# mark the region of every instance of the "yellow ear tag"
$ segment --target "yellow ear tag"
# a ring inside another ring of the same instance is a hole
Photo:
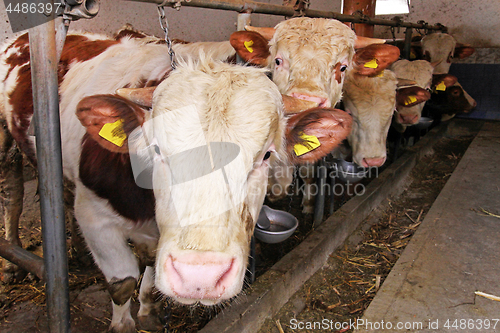
[[[406,100],[405,101],[405,105],[408,105],[416,102],[417,100],[418,99],[414,96],[408,96]]]
[[[254,43],[253,40],[249,40],[251,41],[244,41],[244,45],[247,50],[251,53],[253,53],[253,49],[252,47]]]
[[[378,66],[376,59],[373,59],[369,61],[364,64],[364,67],[369,68],[375,69],[379,67]]]
[[[441,82],[437,85],[435,89],[439,91],[444,91],[446,90],[446,86],[443,81]]]
[[[109,141],[119,147],[122,147],[127,137],[122,126],[123,122],[122,118],[113,123],[105,123],[99,132],[99,135],[103,138]]]
[[[307,145],[297,144],[294,147],[294,151],[296,155],[296,156],[300,156],[319,147],[321,144],[316,136],[304,134],[304,133],[299,136],[306,141],[307,141]]]
[[[384,71],[382,71],[377,75],[374,77],[383,77],[384,75]]]

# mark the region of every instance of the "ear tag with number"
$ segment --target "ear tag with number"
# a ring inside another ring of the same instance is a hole
[[[369,68],[375,69],[379,67],[378,66],[376,59],[373,59],[369,61],[364,64],[364,67]]]
[[[124,143],[127,138],[127,136],[123,130],[123,119],[119,119],[113,123],[105,123],[99,132],[99,135],[103,138],[109,141],[119,147],[122,147]]]
[[[300,144],[296,144],[294,147],[294,151],[296,155],[296,156],[300,156],[319,147],[321,144],[316,136],[312,135],[308,135],[304,133],[299,136],[306,141],[307,141],[307,145]]]
[[[437,85],[435,89],[438,91],[446,91],[446,86],[444,82],[443,81],[441,82]]]
[[[417,100],[418,99],[414,96],[408,96],[405,101],[405,105],[408,105],[416,102]]]
[[[244,41],[244,45],[247,50],[251,53],[253,53],[253,49],[252,47],[254,43],[253,40],[249,40],[251,41]]]

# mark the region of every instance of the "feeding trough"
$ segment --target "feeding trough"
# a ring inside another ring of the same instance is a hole
[[[254,233],[255,237],[259,240],[266,243],[278,243],[283,241],[290,237],[298,226],[298,219],[289,213],[279,210],[272,209],[266,205],[264,205],[261,210],[257,221]]]
[[[368,173],[368,169],[360,166],[353,162],[349,162],[342,159],[333,159],[333,167],[335,171],[335,177],[345,182],[349,182],[353,183],[357,182],[366,177],[367,173]]]
[[[432,118],[426,117],[421,117],[418,123],[414,125],[416,128],[421,130],[429,128],[432,124],[434,120]]]

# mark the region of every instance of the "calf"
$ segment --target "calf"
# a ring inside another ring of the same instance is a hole
[[[328,107],[340,102],[346,71],[350,66],[358,75],[371,76],[377,75],[399,57],[399,50],[395,46],[375,44],[384,41],[367,38],[356,37],[355,33],[344,24],[336,20],[304,17],[291,19],[280,23],[274,28],[263,28],[247,27],[248,31],[240,31],[232,34],[230,41],[240,56],[246,61],[255,65],[268,67],[271,71],[273,80],[282,94],[298,98],[310,102],[310,106]],[[270,188],[274,199],[283,198],[287,193],[285,184],[289,184],[294,174],[292,166],[280,163],[271,173]],[[303,203],[303,213],[313,212],[313,199],[310,194],[314,180],[306,176],[306,185]],[[304,170],[304,174],[313,175],[312,166]]]
[[[348,141],[352,149],[352,158],[355,163],[364,167],[380,167],[385,163],[386,157],[386,138],[395,108],[397,81],[396,76],[391,70],[385,70],[381,76],[369,77],[359,75],[352,71],[348,71],[344,88],[344,94],[343,101],[345,110],[353,116],[353,127],[351,132],[348,137]]]
[[[303,163],[321,158],[347,136],[350,130],[351,118],[343,111],[328,109],[314,109],[286,118],[282,109],[282,98],[276,86],[268,79],[264,70],[221,63],[213,58],[226,59],[228,54],[207,44],[200,45],[207,56],[198,55],[192,43],[176,50],[180,64],[172,74],[166,46],[125,38],[118,41],[91,35],[69,35],[59,65],[62,152],[64,175],[75,183],[75,214],[88,246],[107,281],[113,307],[111,330],[115,332],[134,332],[135,324],[130,313],[130,300],[140,276],[138,261],[127,242],[133,242],[140,260],[146,267],[141,284],[139,299],[141,303],[138,316],[142,329],[158,329],[161,325],[157,316],[161,306],[154,302],[153,285],[165,295],[185,304],[201,303],[209,306],[231,298],[241,291],[254,226],[266,192],[268,169],[275,160]],[[11,133],[24,152],[36,162],[34,147],[27,133],[32,114],[29,50],[26,35],[9,44],[2,57],[5,78],[2,82],[2,110]],[[300,155],[293,153],[297,145],[309,147],[304,134],[316,137],[321,146]]]
[[[424,59],[434,64],[434,69],[433,73],[437,75],[448,73],[452,62],[453,57],[463,59],[473,54],[475,50],[470,46],[458,43],[451,35],[443,33],[433,33],[423,37],[421,42]],[[466,92],[458,82],[453,85],[460,89],[450,89],[446,97],[450,104],[450,107],[446,107],[445,117],[448,119],[456,114],[450,114],[451,109],[459,108],[456,113],[466,113],[471,111],[477,104],[475,100]],[[467,101],[467,103],[462,102],[464,97]]]
[[[432,84],[432,73],[434,68],[428,61],[422,60],[411,61],[405,60],[400,60],[391,65],[391,70],[394,71],[398,79],[403,79],[413,81],[413,85],[403,88],[398,90],[396,107],[397,111],[394,117],[395,122],[400,129],[400,131],[404,131],[407,126],[416,124],[420,119],[424,104],[430,97],[430,91]]]

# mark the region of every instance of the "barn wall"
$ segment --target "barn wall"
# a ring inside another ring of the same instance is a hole
[[[411,7],[410,14],[400,16],[406,21],[416,22],[422,19],[430,24],[441,23],[449,28],[449,33],[455,37],[459,42],[471,44],[476,47],[495,48],[500,48],[500,21],[497,14],[500,13],[500,1],[496,0],[477,0],[473,1],[463,0],[441,0],[437,1],[421,0],[411,0]],[[381,35],[385,35],[389,39],[391,35],[386,27],[376,27],[376,34]],[[390,19],[392,17],[380,16],[382,18],[386,18]]]
[[[442,0],[438,1],[420,0],[412,0],[411,14],[402,16],[404,20],[414,22],[424,20],[432,24],[439,22],[449,27],[450,33],[456,37],[458,41],[471,44],[477,47],[493,48],[500,47],[500,21],[497,16],[500,11],[500,0],[477,0],[473,2],[466,0]],[[127,22],[146,32],[161,35],[155,5],[146,3],[118,0],[101,0],[101,9],[97,17],[92,20],[81,20],[72,24],[72,29],[80,29],[111,34]],[[178,13],[169,8],[167,12],[173,36],[184,40],[217,41],[226,39],[235,28],[236,12],[184,7]],[[339,12],[341,0],[312,0],[311,8],[314,9]],[[4,33],[4,38],[12,35],[3,1],[0,1],[0,31]],[[273,25],[284,18],[266,15],[253,15],[253,25]],[[391,34],[386,27],[376,27],[375,35],[390,38]],[[283,0],[261,0],[265,3],[281,4]]]
[[[71,30],[78,29],[93,32],[110,34],[111,35],[126,23],[131,23],[139,30],[159,36],[164,36],[159,24],[156,4],[119,0],[100,0],[101,5],[99,13],[93,20],[81,20],[71,23]],[[179,12],[170,8],[166,9],[167,16],[172,37],[190,41],[218,41],[227,40],[230,35],[236,28],[237,12],[188,7],[182,7]],[[285,18],[279,16],[253,14],[251,23],[256,26],[273,26]],[[321,0],[312,2],[311,9],[340,12],[340,0],[332,1]],[[9,24],[3,1],[0,1],[0,31],[4,33],[4,39],[13,35]],[[281,5],[283,0],[259,0],[259,2]]]

